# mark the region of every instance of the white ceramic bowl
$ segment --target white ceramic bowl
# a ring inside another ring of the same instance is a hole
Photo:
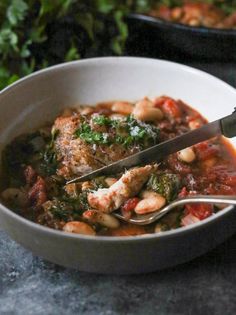
[[[0,151],[15,137],[20,134],[31,130],[54,118],[63,107],[72,106],[79,103],[93,104],[97,102],[120,99],[134,101],[145,96],[152,97],[164,94],[181,99],[195,108],[211,121],[231,113],[236,103],[236,90],[217,78],[198,70],[171,62],[140,58],[114,57],[116,58],[102,58],[85,60],[63,64],[40,71],[20,80],[7,88],[0,93]],[[31,222],[17,215],[0,204],[0,223],[2,228],[7,231],[10,236],[37,255],[61,265],[78,268],[84,271],[104,273],[141,273],[168,267],[184,262],[202,254],[215,246],[234,233],[236,226],[236,214],[232,207],[228,207],[217,214],[199,223],[183,228],[158,234],[147,235],[135,237],[96,237],[68,234],[50,229]],[[232,142],[236,145],[235,138]]]

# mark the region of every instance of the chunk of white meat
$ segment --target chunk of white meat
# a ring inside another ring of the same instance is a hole
[[[147,165],[143,167],[134,168],[128,171],[114,184],[110,187],[106,189],[100,189],[94,192],[88,193],[88,202],[91,207],[98,210],[108,213],[113,211],[119,208],[126,201],[130,198],[138,194],[142,188],[145,183],[153,172],[158,167],[151,165]]]

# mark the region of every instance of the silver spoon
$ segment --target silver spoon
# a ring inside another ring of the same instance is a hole
[[[118,212],[114,212],[113,215],[118,218],[122,220],[133,224],[140,225],[145,225],[150,224],[158,220],[165,215],[175,208],[186,204],[200,203],[215,204],[223,204],[236,205],[236,196],[227,196],[217,195],[219,196],[209,195],[205,196],[201,195],[197,195],[195,196],[178,199],[172,202],[163,208],[159,211],[154,212],[143,215],[135,215],[130,218],[126,218]]]

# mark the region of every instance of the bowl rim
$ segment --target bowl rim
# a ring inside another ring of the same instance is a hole
[[[215,221],[219,220],[224,216],[233,210],[234,206],[229,206],[217,213],[203,220],[188,226],[158,233],[140,235],[136,236],[102,236],[96,235],[94,236],[70,233],[59,231],[36,223],[25,218],[8,208],[0,201],[0,211],[4,212],[6,216],[8,216],[12,219],[17,221],[21,224],[25,224],[29,228],[38,230],[38,232],[43,233],[57,237],[63,237],[69,239],[82,240],[90,242],[140,242],[161,239],[167,239],[180,234],[185,234],[205,227],[209,224],[214,224]],[[76,65],[86,66],[88,65],[96,64],[101,61],[106,64],[112,64],[122,62],[127,62],[135,64],[146,63],[158,63],[168,67],[176,67],[180,70],[189,72],[195,75],[207,77],[217,82],[236,95],[236,89],[222,80],[204,71],[179,63],[171,61],[151,58],[135,57],[99,57],[95,58],[91,58],[58,64],[35,72],[20,79],[0,91],[0,102],[3,95],[11,92],[11,90],[38,76],[43,76],[49,74],[54,71],[60,71],[60,70],[72,68]]]
[[[152,24],[156,26],[160,26],[168,28],[173,29],[183,30],[204,35],[219,35],[232,36],[236,37],[236,29],[223,29],[212,27],[196,26],[196,27],[180,23],[168,21],[165,20],[160,18],[147,15],[140,13],[129,13],[128,18],[139,20],[143,22],[149,23]]]

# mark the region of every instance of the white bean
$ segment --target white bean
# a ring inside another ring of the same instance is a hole
[[[162,196],[156,193],[152,197],[146,198],[140,201],[136,206],[134,210],[137,214],[144,214],[160,210],[165,204],[166,203],[166,199]]]
[[[23,207],[27,205],[28,201],[27,195],[26,192],[23,191],[17,188],[7,188],[7,189],[3,191],[1,195],[4,200],[10,202],[12,202],[18,206],[22,206]]]
[[[145,99],[135,104],[135,108],[134,106],[133,114],[134,118],[143,121],[153,121],[160,120],[163,118],[163,114],[161,110],[159,108],[155,108],[154,105],[154,103],[147,99]]]
[[[132,113],[134,107],[131,103],[127,102],[118,101],[120,102],[115,102],[112,106],[111,108],[113,112],[115,112],[121,114],[128,115]]]
[[[188,148],[186,148],[178,152],[178,158],[182,161],[188,163],[192,163],[196,158],[196,154],[195,154],[193,149],[190,147]]]
[[[143,190],[140,196],[141,196],[142,199],[152,198],[154,197],[158,197],[159,195],[159,194],[153,191],[147,190]]]
[[[153,102],[147,98],[145,98],[139,101],[135,104],[135,108],[154,108],[155,106],[154,102]]]
[[[72,221],[67,223],[66,223],[63,228],[64,231],[66,232],[79,234],[90,235],[94,235],[96,234],[92,227],[87,224],[83,222],[77,221]]]
[[[101,212],[102,211],[92,210],[88,210],[83,213],[84,220],[85,219],[94,224],[95,223],[101,224],[102,225],[108,228],[118,228],[120,225],[119,220],[117,219],[113,216],[109,214]]]

